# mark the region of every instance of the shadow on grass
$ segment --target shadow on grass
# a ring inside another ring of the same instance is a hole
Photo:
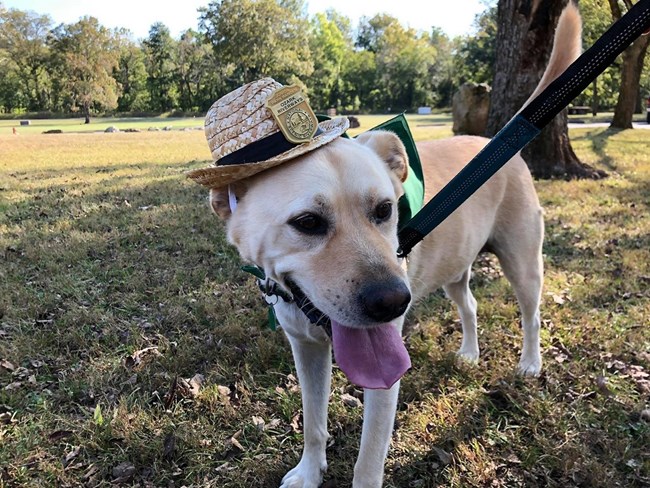
[[[582,135],[572,136],[570,140],[580,143],[587,142],[590,150],[594,154],[599,158],[599,164],[611,171],[618,171],[621,162],[616,160],[609,154],[608,147],[616,137],[624,134],[628,135],[630,130],[606,128],[608,129],[596,129],[587,131]],[[624,143],[628,149],[638,146],[644,150],[647,145],[647,140],[643,130],[634,130],[633,134],[639,136],[635,139],[631,139],[626,136]]]

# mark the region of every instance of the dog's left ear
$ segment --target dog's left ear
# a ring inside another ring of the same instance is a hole
[[[389,131],[375,130],[377,131],[370,131],[360,134],[355,140],[371,149],[381,157],[386,163],[392,172],[398,177],[401,182],[405,181],[408,175],[408,158],[405,147],[397,135]]]
[[[231,214],[231,211],[229,206],[228,191],[227,187],[224,188],[210,189],[209,195],[209,199],[210,207],[214,214],[227,221]]]
[[[225,221],[229,219],[236,206],[238,201],[242,198],[246,190],[244,184],[236,183],[228,186],[216,189],[210,189],[209,200],[210,206],[213,212]]]

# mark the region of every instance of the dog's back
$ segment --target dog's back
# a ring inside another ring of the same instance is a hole
[[[458,355],[473,361],[478,360],[479,352],[476,328],[476,314],[477,304],[469,288],[471,265],[480,251],[486,249],[495,253],[498,257],[505,275],[513,286],[520,306],[524,333],[524,344],[518,370],[526,374],[538,374],[541,368],[541,356],[539,351],[540,303],[543,278],[542,259],[543,217],[530,173],[523,159],[518,153],[484,185],[413,250],[409,265],[409,277],[414,298],[420,298],[441,286],[458,307],[463,327],[463,341]],[[420,143],[418,148],[423,165],[428,200],[434,195],[460,171],[489,141],[483,137],[459,136],[450,139]],[[555,35],[553,49],[549,62],[541,81],[525,105],[545,88],[577,58],[581,49],[581,20],[576,7],[571,3],[561,15]]]

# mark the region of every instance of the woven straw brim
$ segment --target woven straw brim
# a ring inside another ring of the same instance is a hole
[[[228,165],[218,165],[206,168],[194,170],[187,173],[187,177],[192,179],[197,183],[208,188],[219,188],[252,176],[260,172],[279,165],[292,159],[307,153],[332,141],[343,134],[349,127],[349,122],[346,116],[322,122],[318,125],[322,132],[309,142],[297,146],[272,158],[259,162]]]

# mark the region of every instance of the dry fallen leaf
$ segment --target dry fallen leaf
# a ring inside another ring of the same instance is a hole
[[[48,435],[48,439],[53,442],[56,442],[62,439],[73,435],[73,432],[68,430],[58,430],[53,432]]]
[[[450,464],[453,458],[451,454],[443,449],[433,446],[432,448],[433,450],[436,454],[443,465],[447,465]]]
[[[80,447],[78,446],[74,448],[73,449],[73,450],[67,454],[66,455],[63,460],[63,464],[64,468],[66,467],[79,455],[80,451]]]
[[[0,367],[12,372],[15,370],[15,366],[10,362],[6,360],[1,360],[0,363]]]
[[[132,479],[136,472],[136,468],[132,463],[128,462],[123,462],[112,468],[113,483],[126,483]]]
[[[82,481],[87,482],[93,478],[100,471],[99,467],[95,464],[93,463],[88,466],[86,470],[81,479]]]
[[[136,351],[132,355],[125,357],[125,365],[130,368],[136,367],[142,365],[147,358],[162,356],[158,349],[158,346],[152,346]]]
[[[264,431],[265,427],[265,422],[262,418],[257,416],[253,416],[252,419],[253,424],[260,432]]]
[[[230,444],[231,444],[241,451],[244,452],[244,446],[241,445],[235,436],[232,436],[230,439]]]
[[[566,354],[560,353],[561,354],[557,354],[554,359],[560,364],[566,361],[568,358]]]
[[[598,391],[602,394],[606,396],[610,396],[612,393],[610,389],[609,389],[607,385],[607,381],[605,377],[601,375],[599,375],[596,379],[596,384]]]
[[[300,424],[300,420],[301,416],[300,413],[296,413],[292,418],[290,425],[292,427],[293,431],[297,433],[301,431]]]
[[[507,456],[506,461],[513,464],[521,464],[521,460],[513,453],[511,453],[511,454]]]
[[[28,369],[24,367],[17,367],[12,373],[13,378],[23,379],[23,380],[27,378],[31,375],[31,371]]]
[[[345,393],[341,395],[341,399],[344,404],[349,407],[356,408],[358,408],[362,406],[362,405],[361,401],[357,398],[347,393]]]
[[[191,379],[187,380],[190,388],[190,395],[195,398],[199,393],[202,386],[205,380],[204,376],[200,374],[195,374]]]
[[[13,382],[5,386],[5,391],[10,391],[18,389],[22,386],[22,382],[18,381],[14,382]]]
[[[164,405],[166,409],[169,409],[174,402],[177,394],[178,386],[179,381],[177,377],[174,377],[167,392],[164,397]]]

